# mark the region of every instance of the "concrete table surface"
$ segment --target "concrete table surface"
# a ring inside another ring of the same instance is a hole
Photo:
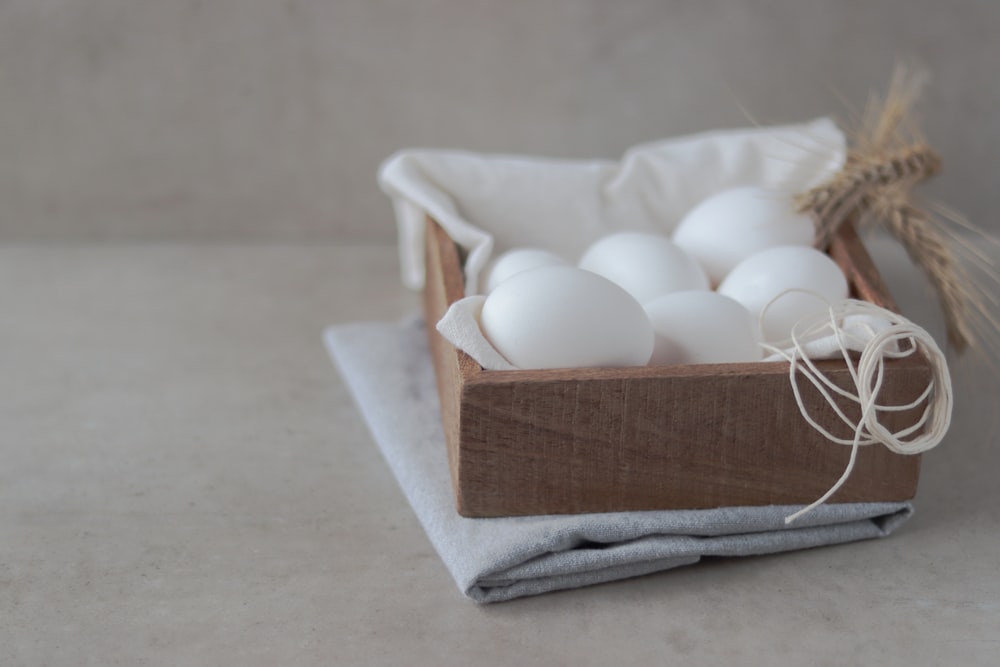
[[[953,363],[957,403],[952,431],[943,446],[925,455],[916,517],[891,538],[774,556],[710,561],[658,575],[482,607],[461,596],[391,477],[319,340],[327,324],[366,319],[395,319],[417,310],[418,299],[399,286],[393,247],[380,246],[7,245],[0,251],[0,665],[518,665],[543,664],[996,665],[1000,651],[1000,446],[997,441],[998,387],[987,368],[969,360]],[[905,312],[941,335],[933,304],[893,247],[880,247],[876,257]]]

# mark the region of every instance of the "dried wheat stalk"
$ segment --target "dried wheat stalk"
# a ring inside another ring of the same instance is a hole
[[[919,182],[935,174],[941,167],[940,157],[921,137],[913,124],[912,109],[923,83],[923,78],[897,67],[884,102],[875,98],[870,102],[842,169],[826,183],[800,195],[797,202],[801,211],[812,213],[816,223],[816,246],[824,249],[832,236],[845,221],[852,220],[863,227],[881,225],[903,245],[912,261],[925,273],[936,292],[946,319],[949,342],[958,352],[975,345],[989,353],[996,352],[991,348],[1000,338],[1000,325],[995,314],[996,300],[994,286],[998,284],[993,256],[982,252],[947,230],[941,215],[951,213],[939,207],[936,216],[911,202],[911,190]],[[977,284],[958,260],[949,241],[958,242],[963,259],[975,264],[993,286]],[[952,221],[978,232],[954,215],[944,215]]]

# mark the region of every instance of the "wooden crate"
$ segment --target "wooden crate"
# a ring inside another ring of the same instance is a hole
[[[476,517],[809,503],[823,494],[843,472],[851,447],[830,443],[803,420],[792,393],[787,363],[748,363],[629,368],[487,371],[444,339],[434,328],[449,304],[465,295],[458,247],[432,219],[427,221],[424,302],[428,335],[434,361],[451,476],[459,514]],[[914,497],[921,457],[896,455],[879,445],[861,448],[852,476],[830,502],[897,501]],[[846,225],[831,244],[830,253],[849,277],[853,296],[896,309],[869,257],[853,229]],[[898,404],[916,399],[930,378],[928,364],[916,356],[889,363],[882,402]],[[839,385],[851,386],[845,362],[832,360],[817,364]],[[824,404],[813,412],[821,423],[835,425],[834,411]],[[913,423],[912,414],[885,413],[883,420]],[[810,387],[802,393],[820,403]]]

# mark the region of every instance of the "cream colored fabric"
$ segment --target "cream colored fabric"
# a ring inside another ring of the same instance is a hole
[[[404,150],[387,159],[378,172],[379,185],[393,201],[398,226],[403,281],[416,289],[423,284],[423,235],[425,214],[433,217],[468,254],[465,265],[467,295],[478,292],[478,275],[493,252],[516,246],[536,246],[556,252],[574,263],[589,244],[610,231],[630,229],[669,233],[686,212],[707,196],[726,188],[754,184],[789,193],[799,193],[822,182],[841,167],[845,158],[845,136],[830,119],[820,118],[807,124],[719,131],[635,146],[618,162],[598,160],[573,161],[443,150]]]
[[[398,153],[383,163],[378,176],[380,185],[393,202],[398,224],[401,268],[404,282],[413,289],[421,287],[424,279],[423,252],[425,217],[430,214],[467,253],[465,266],[467,299],[455,303],[436,327],[447,339],[490,371],[512,368],[479,332],[476,316],[482,300],[477,298],[479,273],[493,254],[518,245],[546,248],[574,263],[591,242],[613,230],[632,229],[670,233],[685,213],[706,197],[725,188],[753,184],[791,193],[802,192],[822,182],[843,165],[846,138],[831,120],[824,117],[801,125],[721,131],[670,139],[634,147],[618,163],[605,161],[565,161],[534,157],[480,154],[441,150],[409,150]]]

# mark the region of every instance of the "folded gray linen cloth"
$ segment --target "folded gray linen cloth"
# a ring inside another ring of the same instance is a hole
[[[703,556],[742,556],[771,553],[887,536],[913,514],[909,502],[822,505],[789,528],[783,518],[798,508],[789,506],[734,507],[705,510],[652,511],[473,519],[460,516],[455,510],[432,364],[421,320],[413,318],[397,323],[355,323],[329,327],[323,337],[328,350],[353,395],[381,451],[428,536],[462,592],[477,602],[493,602],[637,576],[698,562]]]

